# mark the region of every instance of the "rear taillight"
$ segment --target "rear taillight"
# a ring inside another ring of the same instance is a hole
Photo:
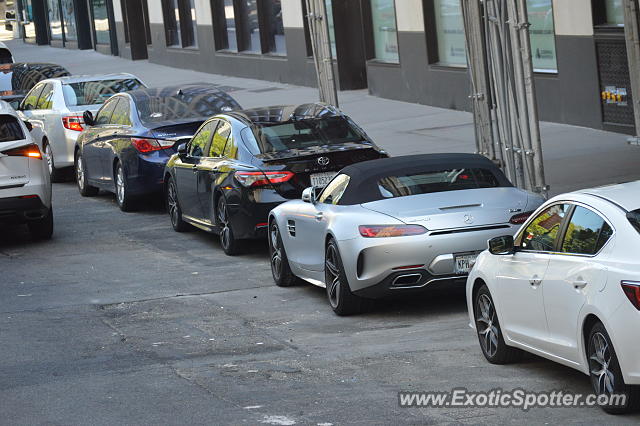
[[[1,153],[8,156],[19,156],[32,158],[37,159],[42,159],[42,154],[37,144],[32,144],[8,150]]]
[[[62,117],[63,126],[67,129],[69,130],[78,131],[83,131],[84,129],[83,127],[84,121],[82,116],[64,116],[66,117]]]
[[[360,235],[367,238],[395,237],[421,235],[426,233],[427,229],[419,225],[361,225],[359,228]]]
[[[623,290],[629,301],[633,304],[636,309],[640,310],[640,282],[632,281],[622,281],[621,284]]]
[[[529,212],[520,213],[515,215],[510,218],[509,223],[516,225],[520,225],[524,223],[533,213],[533,211],[529,211]]]
[[[173,147],[175,142],[173,141],[157,139],[141,138],[132,138],[131,140],[133,145],[139,152],[144,153],[148,153],[165,149]]]
[[[294,176],[294,172],[286,171],[250,172],[239,172],[235,172],[235,177],[243,186],[248,187],[264,186],[271,184],[280,184],[289,181]]]

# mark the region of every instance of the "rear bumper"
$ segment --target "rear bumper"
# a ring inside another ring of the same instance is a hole
[[[268,227],[268,216],[270,211],[282,203],[278,202],[269,202],[265,203],[255,202],[244,205],[228,206],[231,219],[231,223],[236,237],[240,239],[257,239],[266,238]]]
[[[464,287],[466,283],[466,276],[457,275],[441,276],[435,276],[422,269],[413,270],[397,271],[390,274],[380,283],[354,291],[353,293],[363,298],[376,299],[413,294],[417,294],[437,287],[450,286],[455,286]]]
[[[161,193],[164,188],[164,176],[165,166],[170,157],[163,152],[159,151],[149,154],[141,154],[124,161],[125,172],[127,179],[128,189],[132,194],[139,195],[155,193]]]
[[[39,220],[46,216],[48,212],[48,208],[38,196],[31,198],[14,197],[0,198],[0,223],[24,223],[35,220]]]

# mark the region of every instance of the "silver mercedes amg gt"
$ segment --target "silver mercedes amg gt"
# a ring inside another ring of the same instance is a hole
[[[540,196],[515,188],[501,171],[488,158],[470,154],[429,154],[366,161],[346,167],[324,188],[306,188],[300,200],[289,201],[273,209],[269,216],[269,238],[272,276],[279,287],[293,286],[300,279],[325,288],[331,308],[339,315],[358,313],[373,299],[404,292],[418,291],[433,283],[449,281],[464,283],[479,253],[486,249],[488,239],[508,233],[513,233],[544,200]]]

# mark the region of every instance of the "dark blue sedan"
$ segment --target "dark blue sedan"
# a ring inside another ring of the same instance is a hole
[[[239,105],[231,96],[212,85],[203,83],[159,88],[147,88],[118,94],[110,98],[97,113],[95,119],[90,112],[85,112],[84,119],[85,129],[78,139],[75,150],[75,160],[76,180],[82,196],[93,196],[101,189],[115,193],[118,205],[124,211],[135,209],[136,201],[141,195],[163,192],[163,174],[165,165],[180,143],[187,141],[207,118],[218,113],[240,109]]]

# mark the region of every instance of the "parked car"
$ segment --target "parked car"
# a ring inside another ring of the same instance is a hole
[[[33,236],[39,239],[50,239],[53,233],[53,214],[51,202],[51,184],[42,153],[31,137],[27,126],[8,103],[0,100],[0,224],[27,224]]]
[[[46,158],[51,176],[54,182],[59,180],[65,168],[74,166],[74,149],[77,138],[84,129],[83,111],[88,110],[95,113],[105,101],[115,94],[146,87],[135,75],[122,73],[121,74],[111,74],[64,77],[43,80],[30,90],[18,108],[23,118],[33,124],[38,130],[34,135],[41,146]]]
[[[56,64],[46,63],[7,63],[0,66],[0,91],[7,91],[26,92],[30,90],[39,82],[46,79],[67,76],[71,75],[68,70],[61,66]]]
[[[283,202],[300,197],[302,190],[310,185],[322,186],[329,182],[341,168],[353,163],[386,156],[352,120],[337,109],[327,105],[318,103],[295,106],[278,106],[253,109],[217,115],[205,123],[187,145],[182,145],[167,165],[165,180],[168,211],[175,231],[183,231],[191,225],[219,235],[222,247],[226,254],[233,255],[241,251],[244,240],[266,237],[268,215],[270,210]]]
[[[554,197],[537,210],[514,237],[507,235],[489,241],[489,250],[480,255],[467,283],[467,296],[471,326],[476,329],[483,354],[490,363],[500,364],[515,361],[524,350],[576,369],[590,376],[594,391],[599,395],[624,394],[628,397],[624,405],[604,405],[604,410],[615,413],[624,412],[640,408],[640,345],[637,334],[640,317],[640,263],[637,258],[640,244],[640,186],[640,181],[631,183],[575,192]]]
[[[513,187],[501,170],[485,157],[469,154],[426,154],[368,161],[345,167],[321,192],[312,186],[303,192],[302,199],[283,204],[273,210],[269,216],[271,267],[276,284],[284,287],[294,285],[299,278],[325,288],[330,306],[339,316],[360,312],[370,299],[419,291],[433,284],[464,281],[477,256],[486,246],[486,241],[495,236],[515,233],[517,227],[544,201],[541,197]]]
[[[190,138],[205,120],[215,114],[240,108],[239,104],[228,94],[209,84],[189,84],[160,88],[140,89],[115,95],[102,106],[94,119],[90,110],[84,113],[85,129],[77,140],[75,152],[76,177],[80,193],[84,196],[95,195],[100,188],[115,193],[118,205],[124,211],[132,211],[139,196],[154,193],[161,193],[164,188],[164,171],[166,162],[176,150],[177,144]]]

